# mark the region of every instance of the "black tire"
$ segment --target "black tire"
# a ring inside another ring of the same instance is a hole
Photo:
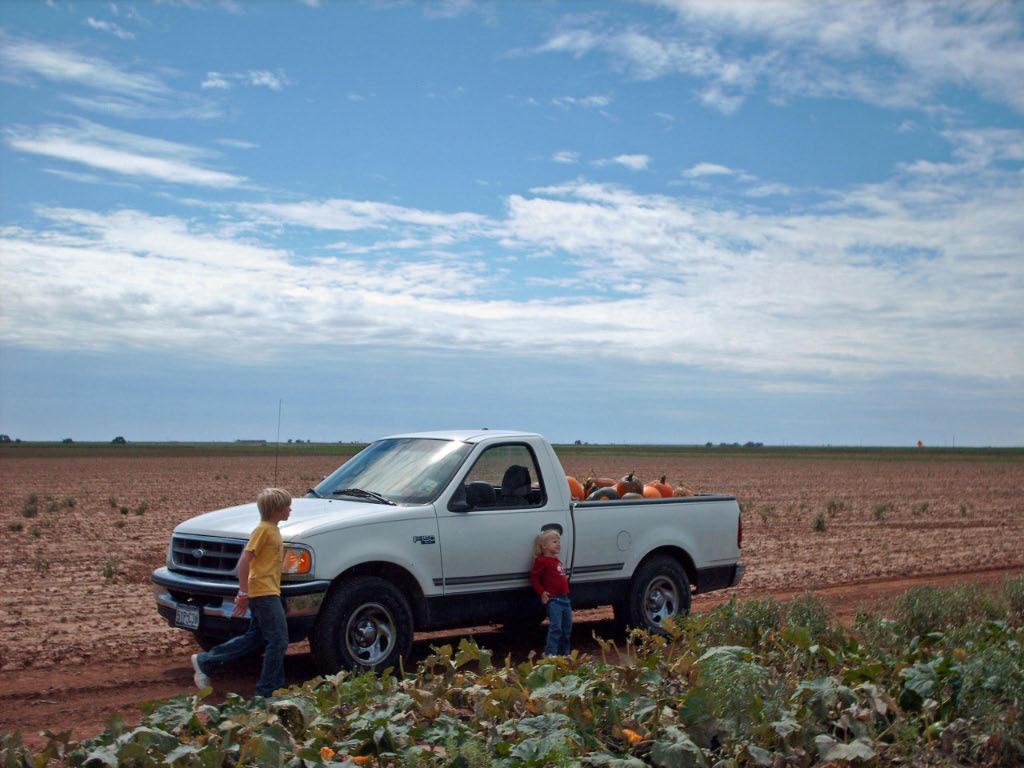
[[[685,570],[679,562],[669,556],[657,555],[642,563],[631,580],[626,603],[615,607],[616,619],[630,626],[661,633],[660,621],[669,615],[689,613],[691,604],[690,584]]]
[[[196,642],[203,651],[209,651],[214,647],[224,642],[229,638],[225,636],[213,635],[202,632],[192,632]]]
[[[353,670],[382,670],[388,667],[397,667],[400,659],[408,657],[413,639],[413,617],[408,602],[401,591],[391,583],[379,577],[361,576],[350,579],[333,590],[322,607],[309,637],[311,650],[316,668],[320,674],[332,674],[343,668]]]

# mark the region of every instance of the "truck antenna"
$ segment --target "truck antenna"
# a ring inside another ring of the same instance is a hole
[[[278,458],[280,442],[280,435],[281,415],[283,399],[279,399],[279,405],[277,425],[277,432],[275,446],[275,455],[274,478],[273,484],[276,488],[277,482]]]

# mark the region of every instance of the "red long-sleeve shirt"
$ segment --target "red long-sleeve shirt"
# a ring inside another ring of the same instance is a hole
[[[532,584],[539,597],[545,591],[551,596],[569,595],[569,583],[562,564],[559,559],[542,555],[536,558],[530,574]]]

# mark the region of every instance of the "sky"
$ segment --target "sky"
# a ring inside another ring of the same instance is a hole
[[[170,1],[155,3],[12,0],[0,5],[0,432],[27,440],[195,440],[276,439],[280,405],[280,439],[364,441],[395,432],[470,427],[532,430],[560,442],[836,444],[1024,446],[1024,3],[636,0],[625,2]]]

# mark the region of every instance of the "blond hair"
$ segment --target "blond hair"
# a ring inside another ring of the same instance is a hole
[[[291,505],[292,498],[290,493],[286,490],[279,488],[266,488],[259,493],[256,501],[260,514],[261,520],[267,520],[273,513],[281,511],[287,508]]]
[[[560,534],[556,529],[550,528],[543,531],[535,537],[533,548],[533,555],[535,558],[541,556],[543,553],[543,547],[545,542],[554,537],[560,538]]]

